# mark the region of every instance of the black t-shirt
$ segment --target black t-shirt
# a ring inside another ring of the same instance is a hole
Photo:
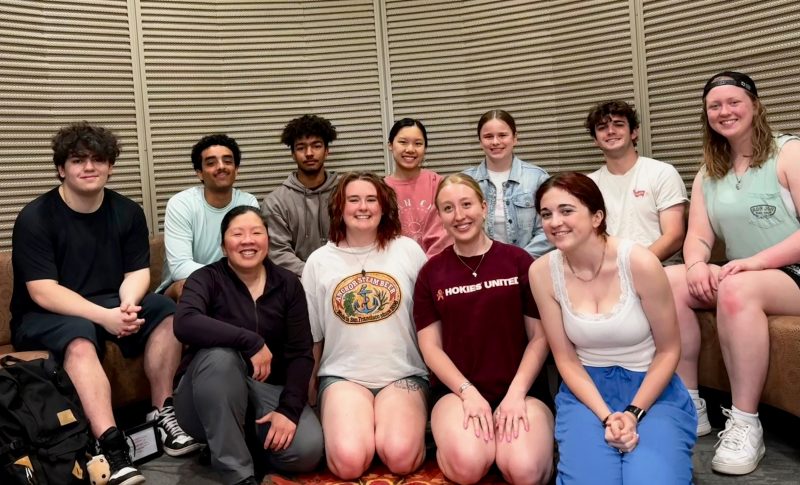
[[[25,282],[47,279],[52,279],[88,299],[100,295],[117,294],[125,273],[149,267],[149,246],[148,231],[143,211],[135,202],[109,189],[104,189],[104,199],[97,211],[87,214],[75,212],[66,205],[55,188],[34,200],[22,209],[15,222],[12,238],[12,257],[14,276],[14,291],[11,304],[13,330],[24,313],[43,310],[30,298]]]

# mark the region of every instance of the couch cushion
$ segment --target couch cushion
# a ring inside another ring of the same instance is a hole
[[[13,290],[13,274],[11,262],[11,252],[0,252],[0,347],[11,344],[10,325],[11,316],[10,311],[10,303]]]
[[[769,321],[770,345],[770,355],[769,368],[764,390],[760,401],[800,417],[800,381],[800,317],[790,316],[770,316]],[[699,366],[699,385],[730,392],[730,385],[721,352],[714,313],[709,311],[697,312],[701,330],[701,348]]]

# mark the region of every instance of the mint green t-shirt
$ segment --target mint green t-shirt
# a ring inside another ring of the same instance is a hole
[[[787,201],[781,192],[786,192],[779,183],[777,173],[777,162],[778,156],[785,143],[790,140],[800,140],[798,137],[787,135],[775,135],[776,149],[773,156],[766,161],[761,167],[748,169],[741,178],[741,187],[737,189],[737,178],[731,169],[721,180],[713,180],[704,176],[702,186],[708,216],[715,234],[726,242],[726,257],[730,260],[749,257],[782,241],[800,228],[794,207],[787,207]]]

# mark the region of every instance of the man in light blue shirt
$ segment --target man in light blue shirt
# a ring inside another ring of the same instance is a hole
[[[231,208],[241,205],[259,207],[256,197],[233,187],[241,161],[241,152],[236,141],[224,134],[212,134],[204,137],[193,146],[191,156],[193,167],[202,185],[189,188],[171,197],[167,204],[164,225],[164,237],[166,256],[162,281],[157,291],[176,300],[180,298],[185,280],[194,270],[218,260],[223,256],[221,248],[220,225],[222,218]]]

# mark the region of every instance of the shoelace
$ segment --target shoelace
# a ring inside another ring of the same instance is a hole
[[[111,470],[114,473],[118,472],[127,467],[133,467],[126,447],[125,449],[120,449],[104,450],[104,454]]]
[[[732,415],[731,411],[727,409],[723,409],[723,415],[727,417],[726,425],[725,429],[719,432],[718,435],[719,440],[715,445],[715,447],[721,446],[731,450],[741,450],[743,447],[751,425],[736,422]]]
[[[168,434],[177,438],[188,438],[188,436],[180,427],[176,418],[173,406],[165,406],[159,413],[159,417],[158,419],[159,423],[168,433]]]

